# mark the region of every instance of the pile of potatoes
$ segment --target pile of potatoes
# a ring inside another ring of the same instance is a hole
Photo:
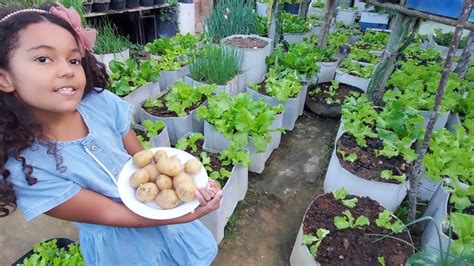
[[[136,189],[136,197],[138,201],[145,203],[153,201],[164,209],[171,209],[177,207],[182,201],[187,202],[191,201],[195,199],[195,191],[198,189],[191,176],[199,173],[202,168],[202,164],[196,159],[190,159],[183,166],[176,155],[169,157],[166,151],[160,150],[154,153],[152,150],[144,150],[135,154],[132,159],[135,166],[140,168],[133,173],[130,179],[130,185]]]

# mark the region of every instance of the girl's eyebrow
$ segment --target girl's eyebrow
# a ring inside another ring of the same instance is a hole
[[[39,46],[35,46],[27,50],[27,52],[35,50],[44,49],[51,50],[55,50],[55,48],[51,46],[47,45],[37,45]],[[75,52],[80,53],[80,50],[78,48],[74,48],[70,50],[75,53],[77,53]]]

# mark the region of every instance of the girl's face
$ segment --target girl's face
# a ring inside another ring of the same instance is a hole
[[[37,115],[56,114],[75,111],[83,95],[86,81],[84,70],[81,64],[81,56],[74,36],[64,28],[49,22],[43,22],[29,25],[19,33],[18,43],[10,58],[10,68],[4,78],[10,81],[11,87],[1,89],[6,92],[12,92]]]

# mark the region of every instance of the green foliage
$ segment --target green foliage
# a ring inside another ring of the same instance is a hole
[[[56,239],[48,241],[35,244],[34,249],[34,254],[29,257],[25,258],[22,265],[26,266],[47,265],[57,265],[80,266],[84,265],[84,261],[83,257],[79,248],[79,244],[75,243],[70,244],[67,249],[63,248],[58,248]]]
[[[207,30],[207,36],[211,42],[217,43],[222,39],[228,36],[236,34],[257,34],[257,16],[253,8],[255,4],[253,0],[246,1],[236,0],[220,0],[215,4],[209,17],[206,18],[205,23],[205,27]]]
[[[301,33],[308,32],[311,28],[311,22],[307,20],[301,19],[298,15],[294,15],[283,11],[282,16],[282,32],[285,33]]]
[[[399,233],[402,232],[405,226],[404,225],[400,220],[395,217],[391,211],[384,209],[384,211],[380,213],[379,214],[377,219],[376,220],[376,225],[379,227],[383,228],[388,229],[395,233]]]
[[[373,64],[373,65],[377,64],[380,60],[380,57],[374,55],[369,52],[368,50],[357,47],[353,47],[350,53],[350,55],[351,59],[356,61]]]
[[[279,73],[277,72],[276,68],[270,68],[268,72],[265,77],[265,83],[266,93],[268,96],[275,97],[278,101],[285,102],[290,98],[294,98],[302,89],[301,80],[299,76],[295,70],[290,70]],[[251,88],[255,89],[255,86],[250,85]]]
[[[268,29],[267,24],[269,19],[263,16],[257,15],[257,24],[256,33],[261,36],[266,36],[268,33]]]
[[[303,243],[308,246],[309,249],[312,256],[315,257],[317,256],[317,252],[320,245],[321,245],[322,241],[330,232],[331,231],[324,229],[320,228],[316,231],[315,235],[307,234],[306,233],[303,237]]]
[[[335,199],[341,201],[343,204],[344,205],[350,208],[351,208],[355,207],[358,201],[358,198],[355,197],[351,199],[346,199],[346,198],[348,194],[345,188],[344,187],[340,189],[333,191],[332,194]]]
[[[108,22],[102,21],[98,26],[97,30],[97,34],[96,43],[94,47],[94,53],[99,54],[117,53],[122,52],[125,50],[133,47],[133,44],[125,37],[118,34],[117,27],[113,24]]]
[[[314,8],[318,8],[322,9],[326,7],[326,2],[322,0],[315,0],[317,1],[313,1],[311,5]]]
[[[158,135],[165,126],[165,122],[162,120],[157,120],[154,122],[150,120],[146,119],[142,122],[142,124],[146,131],[146,135],[148,139],[150,139]]]
[[[444,33],[440,28],[436,28],[433,33],[433,38],[435,42],[439,45],[444,46],[449,46],[451,43],[453,36],[453,32],[448,32]],[[458,49],[464,49],[465,45],[466,46],[468,38],[468,36],[465,36],[461,38]]]
[[[244,149],[240,148],[237,145],[233,144],[235,145],[230,145],[228,149],[221,151],[219,155],[219,158],[224,166],[232,165],[233,166],[239,164],[243,166],[248,168],[248,167],[250,163],[250,157],[248,152]]]
[[[239,51],[231,47],[218,45],[220,46],[205,46],[200,55],[191,59],[190,68],[190,77],[194,80],[210,84],[215,83],[219,85],[224,85],[233,78],[240,73],[240,69],[243,57]]]
[[[195,86],[186,84],[184,81],[181,80],[171,85],[169,92],[165,95],[165,104],[168,110],[175,112],[178,116],[182,117],[187,116],[186,108],[187,109],[195,105],[204,99],[208,98],[216,89],[217,87],[216,85],[202,86]]]
[[[474,261],[474,216],[472,215],[460,213],[451,213],[451,226],[453,231],[458,237],[450,247],[452,252],[456,255],[465,257],[469,261]]]
[[[385,266],[386,265],[385,260],[386,259],[382,256],[378,256],[377,260],[378,262],[381,266]]]
[[[186,150],[189,148],[194,152],[196,152],[198,148],[196,144],[198,141],[203,140],[204,140],[204,135],[201,133],[192,133],[187,137],[185,138],[183,137],[178,140],[175,147],[178,149],[182,150]]]
[[[270,56],[267,57],[265,61],[270,66],[274,66],[280,71],[287,69],[292,69],[297,70],[300,75],[304,75],[307,77],[312,77],[319,72],[320,68],[314,62],[327,62],[332,61],[331,56],[335,51],[330,48],[323,49],[315,47],[313,44],[306,42],[299,43],[290,45],[288,51],[285,51],[282,45],[277,46]]]
[[[134,60],[130,59],[125,61],[112,60],[109,65],[112,72],[110,76],[110,80],[111,84],[110,90],[115,94],[119,96],[125,96],[129,94],[147,82],[156,81],[159,76],[160,70],[158,65],[156,61],[152,60],[144,61],[140,68]]]
[[[409,61],[401,64],[401,68],[395,71],[391,76],[387,84],[396,88],[396,89],[386,91],[383,100],[385,103],[399,99],[404,105],[409,106],[418,110],[432,110],[435,100],[438,85],[440,80],[442,67],[437,65],[420,66],[414,61]],[[456,89],[461,87],[461,83],[455,73],[450,73],[448,81],[445,88],[445,96],[442,103],[441,110],[444,111],[453,109],[461,97],[456,93]]]
[[[350,33],[345,31],[335,31],[328,34],[328,44],[327,42],[328,47],[329,47],[335,50],[339,50],[339,48],[343,45],[348,44],[349,42]]]
[[[362,215],[355,219],[352,215],[348,209],[343,212],[343,216],[336,216],[334,219],[334,223],[337,229],[355,228],[364,226],[365,225],[370,225],[370,222],[368,218]]]
[[[372,75],[375,68],[375,66],[370,64],[366,65],[363,65],[355,61],[353,61],[354,59],[350,56],[349,56],[344,59],[342,64],[339,67],[342,71],[348,74],[358,77],[369,79]]]
[[[351,153],[347,155],[343,150],[339,150],[338,148],[337,152],[342,155],[343,159],[343,160],[348,161],[352,163],[356,160],[357,160],[357,154],[355,153]]]
[[[429,64],[440,65],[442,62],[442,58],[439,52],[435,50],[430,48],[428,49],[420,49],[418,44],[417,43],[413,43],[403,50],[403,54],[409,62],[410,61],[416,61],[413,63],[417,65],[424,64]]]
[[[402,183],[406,182],[406,175],[404,174],[400,176],[401,175],[393,175],[393,174],[392,170],[384,170],[380,173],[380,177],[383,179],[388,180],[394,180],[400,183]]]
[[[369,45],[370,49],[375,51],[379,51],[384,49],[387,45],[389,40],[390,34],[386,32],[382,31],[374,30],[366,30],[364,34],[360,40],[359,40],[352,45],[356,47],[362,46]]]
[[[248,144],[249,136],[253,141],[257,152],[264,152],[268,143],[271,141],[271,133],[277,129],[270,129],[271,125],[276,118],[277,113],[282,113],[283,109],[282,105],[274,107],[262,100],[258,101],[254,101],[251,96],[245,93],[241,93],[233,97],[229,96],[224,90],[218,94],[208,99],[207,106],[198,107],[197,114],[198,119],[205,119],[209,124],[213,125],[216,130],[221,133],[234,144],[241,148],[245,148]]]

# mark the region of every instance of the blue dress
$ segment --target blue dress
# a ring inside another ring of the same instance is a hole
[[[56,161],[44,145],[37,143],[22,153],[28,163],[33,167],[33,175],[39,182],[29,187],[23,173],[21,163],[12,158],[7,161],[7,167],[11,172],[10,178],[17,196],[17,203],[28,221],[70,199],[82,188],[94,191],[121,203],[116,185],[106,171],[117,178],[122,167],[131,157],[125,150],[122,139],[129,131],[133,107],[109,91],[100,92],[93,91],[80,102],[78,110],[89,130],[88,136],[72,141],[57,141],[57,147],[63,160],[61,167],[56,167]],[[210,265],[217,253],[217,246],[212,234],[197,220],[190,223],[144,228],[135,228],[115,227],[81,223],[75,223],[80,230],[80,244],[86,265]],[[96,160],[100,161],[106,169],[102,168]]]

